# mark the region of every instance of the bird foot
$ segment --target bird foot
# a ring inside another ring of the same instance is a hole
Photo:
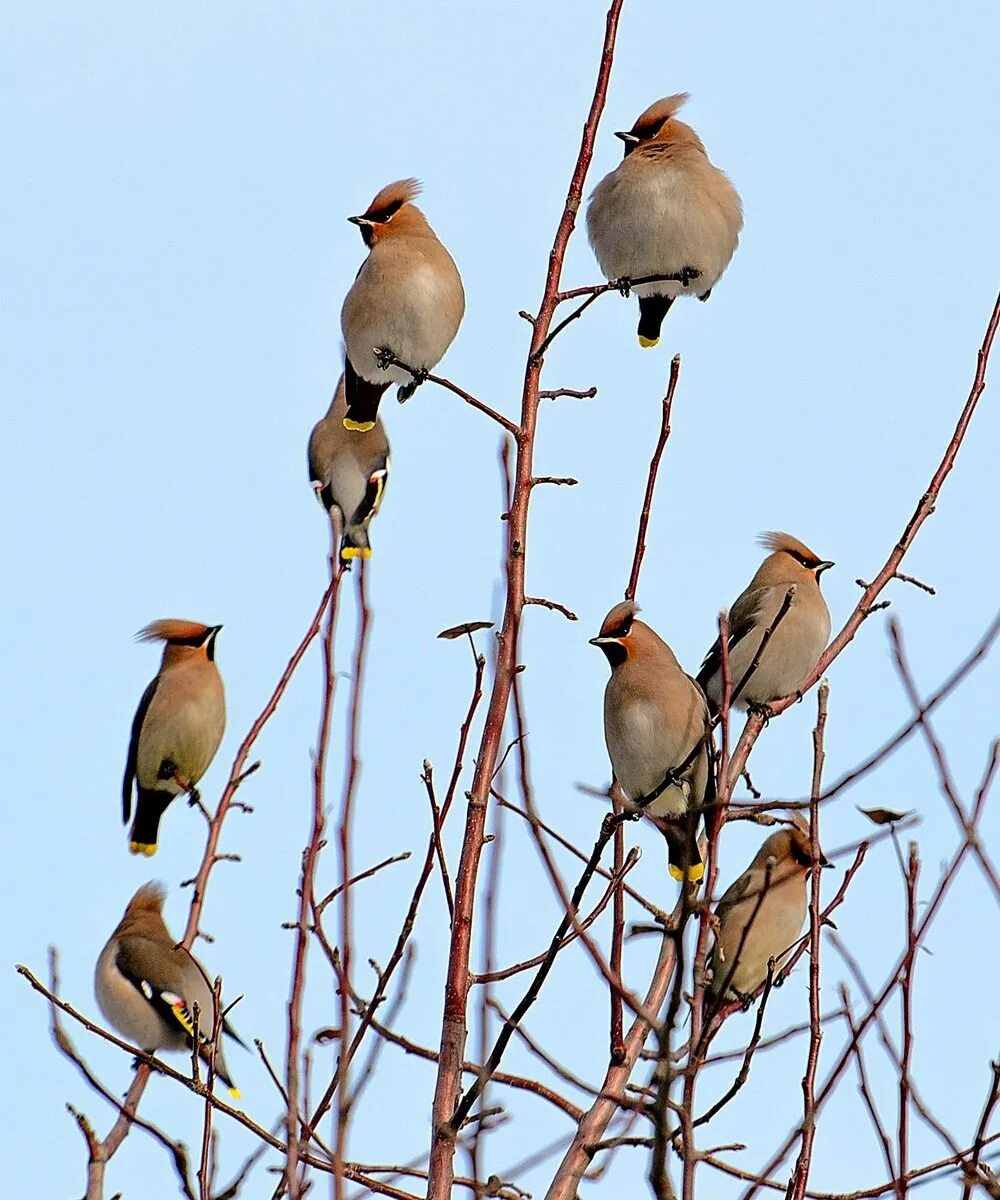
[[[190,807],[195,807],[201,805],[201,799],[199,790],[194,785],[189,785],[187,789],[187,802]]]
[[[385,370],[396,362],[396,357],[394,352],[388,347],[376,347],[373,351],[377,366],[382,370]]]
[[[620,293],[624,298],[628,298],[631,293],[631,280],[626,277],[622,277],[613,281],[613,285]]]
[[[158,780],[174,780],[178,774],[178,766],[171,760],[167,758],[162,760],[157,775]]]
[[[653,791],[646,796],[640,797],[636,803],[643,808],[645,808],[666,791],[670,788],[678,786],[681,782],[681,778],[677,771],[672,769],[666,773],[660,782]]]
[[[684,266],[679,273],[681,285],[686,289],[692,282],[701,277],[701,271],[695,268],[688,266]]]
[[[747,1012],[753,1005],[754,1000],[752,995],[740,992],[734,988],[730,988],[736,998],[740,1001],[743,1012]]]
[[[748,702],[746,707],[748,712],[752,715],[761,718],[765,727],[774,716],[773,710],[768,703],[754,703]]]
[[[429,371],[424,367],[413,372],[413,377],[409,383],[399,388],[397,395],[397,399],[399,403],[403,403],[412,397],[418,387],[424,383],[428,377]]]

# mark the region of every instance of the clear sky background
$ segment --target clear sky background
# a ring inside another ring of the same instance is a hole
[[[93,1014],[92,963],[134,889],[152,876],[169,885],[168,922],[179,937],[204,836],[200,817],[179,803],[168,812],[155,861],[131,859],[120,823],[119,784],[134,707],[158,660],[131,633],[162,615],[225,623],[217,652],[228,690],[229,731],[202,790],[214,803],[236,748],[306,626],[324,588],[327,526],[307,484],[304,444],[340,373],[339,306],[364,254],[348,222],[386,181],[413,174],[425,180],[424,209],[464,273],[469,313],[442,371],[514,417],[529,330],[516,311],[535,306],[597,69],[603,3],[178,3],[7,5],[0,38],[2,209],[5,572],[4,959],[44,971],[46,945],[59,945],[66,998]],[[638,350],[635,303],[604,297],[549,355],[544,386],[599,387],[598,399],[545,405],[538,440],[538,471],[579,477],[580,487],[538,492],[530,526],[528,587],[579,612],[578,625],[538,608],[525,614],[524,675],[535,785],[544,817],[589,847],[602,810],[573,785],[608,781],[601,716],[606,663],[585,641],[623,590],[671,353],[684,361],[640,591],[645,615],[693,671],[713,637],[717,611],[744,587],[759,560],[758,531],[787,528],[838,565],[822,581],[838,628],[898,537],[952,433],[1000,278],[997,232],[998,9],[994,3],[691,6],[628,0],[589,189],[621,156],[613,133],[660,95],[690,90],[686,116],[743,195],[747,227],[733,263],[708,305],[678,302],[657,351]],[[371,644],[355,859],[360,866],[426,843],[429,816],[418,773],[425,756],[445,776],[472,679],[466,646],[434,640],[440,628],[493,613],[501,532],[495,426],[450,395],[427,386],[403,409],[386,402],[395,471],[373,534]],[[223,848],[244,861],[216,869],[203,921],[217,940],[200,953],[242,1001],[237,1026],[282,1061],[295,883],[307,830],[320,678],[313,652],[257,748],[264,766],[240,794],[256,811],[227,822]],[[954,472],[905,567],[939,589],[935,598],[899,583],[889,591],[922,688],[931,691],[974,643],[997,608],[998,366]],[[997,1045],[996,902],[972,867],[952,890],[917,967],[916,1081],[959,1142],[971,1141]],[[0,980],[7,1083],[1,1103],[9,1194],[79,1195],[84,1149],[64,1103],[80,1105],[105,1133],[113,1116],[49,1043],[45,1006],[9,968]],[[850,768],[908,716],[878,615],[831,670],[828,777]],[[868,832],[854,804],[918,809],[925,898],[957,837],[923,744],[918,741],[823,813],[823,842],[836,847]],[[427,1147],[433,1069],[390,1048],[353,1128],[351,1158],[402,1162]],[[606,992],[581,949],[563,954],[527,1028],[594,1083],[606,1055]],[[743,1141],[746,1166],[762,1165],[800,1113],[804,1043],[758,1062],[745,1093],[705,1131],[705,1144]],[[889,846],[873,851],[837,923],[878,985],[902,946],[902,890]],[[498,961],[516,961],[546,944],[559,915],[530,840],[506,821]],[[848,1191],[885,1178],[851,1075],[820,1129],[813,1184]],[[936,721],[967,802],[998,729],[996,659],[982,665]],[[415,1040],[436,1045],[447,931],[436,881],[422,906],[415,981],[398,1023]],[[808,787],[813,697],[768,728],[753,757],[754,780],[771,796],[801,796]],[[413,859],[356,891],[358,986],[367,991],[366,958],[387,959],[418,869]],[[500,1172],[569,1128],[546,1104],[493,1090],[515,1116],[488,1145],[486,1169]],[[171,1197],[177,1188],[165,1153],[136,1131],[110,1167],[109,1195]],[[194,1097],[154,1078],[141,1111],[197,1147],[202,1110]],[[234,1048],[229,1057],[250,1113],[269,1125],[279,1104],[260,1062]],[[628,837],[644,849],[635,884],[669,908],[675,898],[656,833],[631,826]],[[76,1043],[113,1090],[129,1083],[125,1056],[74,1029]],[[316,954],[310,972],[307,1030],[334,1021],[332,980]],[[733,826],[722,837],[722,883],[741,872],[761,834]],[[768,1030],[807,1013],[803,968],[772,1001]],[[645,1156],[619,1157],[602,1193],[644,1195]],[[566,258],[566,286],[597,282],[598,269],[579,231]],[[223,1178],[241,1161],[249,1141],[221,1120]],[[891,1123],[894,1080],[871,1038],[870,1065]],[[652,946],[629,945],[626,977],[641,986]],[[930,1161],[943,1151],[917,1122],[912,1161]],[[344,741],[338,724],[331,756],[331,801],[336,801]],[[337,642],[345,665],[354,633],[350,597]],[[832,1006],[841,968],[830,948],[824,1003]],[[540,1194],[551,1163],[515,1181]],[[457,813],[446,841],[455,864],[462,816]],[[508,1008],[521,993],[523,977],[499,989]],[[729,1196],[727,1181],[704,1178],[706,1195]],[[319,886],[333,887],[335,859],[327,853]],[[735,1019],[728,1036],[749,1036],[750,1017]],[[514,1046],[510,1069],[536,1069]],[[995,803],[983,828],[999,844]],[[262,1173],[246,1194],[271,1193]]]

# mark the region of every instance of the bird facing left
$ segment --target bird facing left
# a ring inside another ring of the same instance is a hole
[[[156,853],[160,818],[177,795],[188,794],[194,802],[198,796],[196,785],[208,769],[220,745],[225,727],[225,700],[222,679],[215,661],[215,644],[221,625],[211,626],[186,620],[164,619],[150,623],[135,636],[140,641],[165,643],[159,672],[145,690],[134,717],[122,787],[123,823],[130,821],[133,787],[136,794],[135,814],[130,833],[130,852],[150,856]]]
[[[696,833],[704,803],[715,795],[710,726],[707,702],[699,686],[683,670],[670,647],[649,626],[635,618],[639,606],[628,600],[613,607],[603,621],[599,635],[590,641],[604,652],[612,672],[605,691],[604,716],[606,744],[615,776],[627,799],[656,821],[667,842],[670,874],[679,881],[698,882],[704,873]]]
[[[365,433],[374,426],[381,397],[391,382],[400,383],[399,399],[407,399],[425,376],[439,362],[456,336],[466,308],[462,279],[452,258],[419,208],[412,203],[421,186],[412,177],[386,185],[376,196],[363,214],[348,219],[359,227],[369,253],[345,299],[340,319],[347,353],[345,372],[347,410],[342,422],[347,429]],[[383,351],[417,372],[416,376],[396,365],[383,366]]]
[[[215,1021],[213,990],[203,966],[185,949],[175,943],[161,915],[166,894],[160,884],[150,882],[140,887],[128,904],[123,917],[99,955],[95,970],[95,996],[106,1019],[120,1034],[146,1052],[191,1050],[194,1043],[196,1006],[200,1058],[210,1063]],[[220,1043],[215,1046],[214,1069],[234,1100],[241,1097],[234,1084]],[[225,1018],[220,1029],[239,1044],[245,1045]]]

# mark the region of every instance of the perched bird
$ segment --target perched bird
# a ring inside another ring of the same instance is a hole
[[[389,183],[377,194],[363,215],[348,218],[359,227],[369,253],[345,299],[340,319],[347,352],[345,375],[347,410],[342,422],[347,429],[363,432],[373,428],[381,396],[392,381],[401,384],[399,399],[405,401],[446,352],[458,330],[465,311],[465,297],[461,278],[452,258],[429,225],[422,211],[411,203],[421,186],[412,178]],[[381,367],[389,354],[417,372],[417,376],[396,366]]]
[[[638,605],[628,600],[613,607],[605,618],[598,636],[590,640],[607,656],[611,671],[604,698],[605,739],[615,776],[627,798],[656,820],[668,843],[669,871],[677,881],[698,881],[704,872],[697,842],[697,827],[703,803],[714,796],[714,778],[708,709],[702,690],[682,669],[669,646],[646,624],[636,619]]]
[[[95,968],[95,994],[102,1013],[115,1029],[146,1052],[191,1050],[194,1036],[194,1005],[198,1005],[198,1030],[201,1056],[207,1064],[214,1025],[213,988],[204,969],[187,950],[175,944],[161,916],[165,895],[162,886],[150,882],[139,889],[130,901],[123,917],[100,954]],[[222,1080],[235,1100],[241,1095],[232,1080],[220,1042],[215,1051],[215,1074]],[[225,1018],[221,1030],[241,1045],[245,1045]]]
[[[122,788],[123,823],[130,819],[133,783],[136,790],[136,811],[130,834],[130,852],[150,856],[156,853],[159,821],[166,808],[175,797],[185,793],[197,800],[196,785],[212,762],[225,729],[225,704],[222,680],[215,661],[215,641],[222,626],[209,626],[193,621],[166,619],[152,622],[136,635],[138,641],[164,641],[165,645],[159,672],[146,688],[134,717]]]
[[[779,963],[793,947],[801,932],[807,914],[807,885],[813,863],[808,825],[796,812],[794,826],[781,828],[765,840],[746,871],[728,888],[716,906],[717,932],[711,959],[712,980],[708,988],[715,999],[736,997],[745,1003],[766,978],[769,960],[773,958]],[[832,867],[832,863],[821,852],[819,866]]]
[[[798,691],[828,643],[831,627],[830,612],[820,590],[819,579],[822,573],[835,564],[821,559],[794,537],[780,531],[761,534],[761,544],[772,552],[762,563],[748,586],[729,610],[728,659],[731,692],[730,703],[770,716],[769,703]],[[721,648],[718,638],[705,658],[697,677],[711,704],[717,709],[722,699]],[[791,588],[793,593],[789,607],[765,647],[755,670],[747,677],[765,635],[777,617]]]
[[[378,511],[389,474],[389,443],[381,420],[377,419],[374,428],[362,433],[345,433],[344,422],[347,406],[344,375],[340,378],[328,412],[313,428],[308,445],[308,463],[312,485],[320,502],[331,516],[339,520],[342,533],[340,555],[343,560],[371,556],[368,526]]]
[[[630,131],[615,134],[625,142],[623,162],[597,185],[590,199],[587,215],[589,240],[604,274],[610,281],[620,281],[626,295],[630,281],[650,276],[677,275],[676,280],[638,284],[633,289],[639,298],[638,341],[643,348],[657,345],[662,322],[676,297],[692,288],[701,300],[706,301],[734,254],[743,222],[741,200],[727,176],[710,162],[697,132],[674,116],[689,96],[683,92],[657,101],[640,115]]]

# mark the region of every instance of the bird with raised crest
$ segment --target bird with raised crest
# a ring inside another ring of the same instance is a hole
[[[95,968],[95,994],[104,1017],[120,1034],[149,1054],[160,1050],[189,1052],[194,1043],[196,1012],[200,1057],[209,1063],[215,1022],[213,988],[202,965],[171,936],[162,916],[165,894],[161,885],[149,882],[138,889],[99,957]],[[214,1070],[234,1099],[239,1099],[220,1043],[215,1046]],[[244,1045],[226,1018],[222,1020],[220,1031]]]
[[[729,610],[727,652],[731,704],[770,717],[769,703],[798,692],[826,647],[831,631],[830,612],[820,589],[820,575],[835,564],[821,559],[799,540],[784,532],[762,533],[760,543],[771,552],[761,564],[750,583]],[[715,710],[721,705],[723,692],[721,646],[718,637],[703,661],[697,679]],[[761,650],[762,642],[770,630],[770,638]]]
[[[619,282],[624,294],[633,289],[639,301],[638,341],[644,349],[657,345],[663,320],[678,294],[693,294],[705,302],[735,253],[743,221],[741,199],[727,176],[710,162],[699,134],[675,116],[689,96],[685,92],[657,100],[638,117],[630,131],[615,134],[624,141],[624,160],[595,187],[587,213],[589,240],[607,280]],[[649,276],[669,276],[656,282],[631,283]]]
[[[193,621],[166,619],[152,622],[136,635],[137,641],[165,643],[159,672],[144,692],[134,717],[122,787],[123,822],[130,821],[133,788],[136,794],[135,814],[130,834],[130,852],[150,856],[156,853],[159,823],[164,811],[176,796],[188,793],[193,803],[198,797],[196,786],[216,755],[225,729],[225,704],[223,684],[215,659],[215,642],[222,625],[209,626]]]
[[[412,202],[421,187],[412,177],[385,185],[362,214],[348,219],[359,227],[369,253],[345,299],[340,319],[346,347],[345,379],[347,410],[342,422],[347,429],[362,432],[373,429],[381,397],[392,381],[400,384],[399,400],[407,399],[446,352],[457,334],[466,307],[462,279],[452,258],[431,227],[422,211]]]

